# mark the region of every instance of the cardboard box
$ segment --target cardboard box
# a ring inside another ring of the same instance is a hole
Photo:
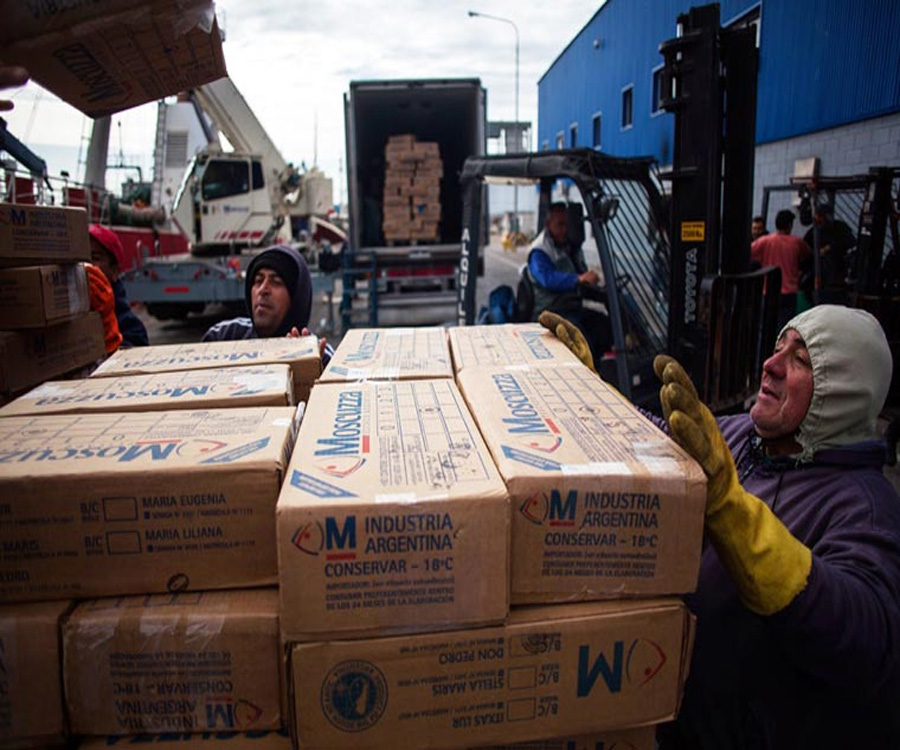
[[[295,432],[293,407],[18,417],[0,420],[0,537],[3,553],[0,557],[0,601],[38,600],[270,585],[277,580],[274,509]]]
[[[244,733],[228,732],[178,733],[163,735],[110,735],[106,737],[86,737],[78,746],[79,750],[107,750],[111,748],[126,748],[136,745],[143,747],[152,743],[153,750],[293,750],[293,746],[288,732],[284,729],[269,731],[256,731]]]
[[[0,331],[0,394],[7,395],[20,393],[50,378],[57,377],[95,362],[105,356],[105,348],[102,321],[98,313],[91,312],[69,321],[45,328],[10,332]]]
[[[90,299],[86,272],[84,266],[76,264],[62,265],[44,265],[0,270],[0,324],[4,329],[43,327],[87,313],[90,309]]]
[[[466,368],[457,379],[509,489],[512,508],[512,603],[576,601],[612,597],[678,594],[695,590],[701,551],[707,482],[700,466],[617,392],[586,368],[524,368],[513,370],[502,368]]]
[[[211,0],[149,0],[139,5],[121,0],[99,0],[88,3],[75,2],[34,4],[5,0],[0,3],[6,22],[0,36],[3,62],[24,65],[34,80],[90,117],[96,118],[163,98],[204,84],[227,75],[220,36]]]
[[[294,339],[276,338],[166,345],[120,349],[92,373],[92,377],[104,377],[266,364],[288,364],[291,368],[294,384],[294,396],[298,403],[307,400],[311,388],[321,372],[321,361],[318,340],[314,335]]]
[[[281,689],[277,594],[274,588],[99,599],[81,602],[65,620],[62,628],[64,691],[73,734],[158,733],[209,731],[242,731],[278,729],[282,721],[280,702]]]
[[[42,263],[87,262],[91,260],[87,215],[85,209],[53,207],[20,204],[0,203],[0,267],[33,265]],[[15,3],[2,3],[8,5]]]
[[[347,331],[320,379],[320,383],[368,380],[401,380],[410,379],[453,378],[453,373],[445,329],[441,327],[410,327],[406,328],[372,329],[351,329]]]
[[[616,730],[605,732],[543,740],[521,742],[512,744],[497,745],[477,750],[656,750],[656,726],[646,726],[624,730]]]
[[[277,507],[278,552],[283,636],[286,641],[333,637],[358,637],[380,633],[424,631],[502,622],[508,611],[508,558],[509,506],[506,490],[456,386],[448,379],[425,381],[319,385],[313,391]]]
[[[300,748],[342,748],[417,747],[426,736],[432,748],[468,748],[622,729],[669,720],[676,715],[688,669],[694,620],[680,600],[625,601],[514,609],[506,626],[362,641],[332,641],[294,645],[291,652],[292,726]]]
[[[293,384],[289,367],[285,365],[264,365],[256,367],[237,367],[130,376],[46,382],[1,408],[0,417],[35,415],[138,411],[157,411],[264,406],[288,406],[293,404]]]
[[[555,366],[584,367],[579,359],[552,333],[537,323],[451,327],[448,331],[454,370],[457,374],[468,367],[513,366]]]
[[[26,745],[50,744],[63,740],[65,725],[60,667],[59,620],[70,608],[73,603],[57,601],[31,604],[8,605],[0,607],[0,745],[7,747]]]

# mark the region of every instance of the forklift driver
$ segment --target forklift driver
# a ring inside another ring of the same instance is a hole
[[[579,328],[588,342],[595,361],[599,361],[612,344],[612,332],[608,317],[599,311],[584,306],[584,297],[602,299],[602,293],[597,286],[599,279],[597,272],[587,268],[582,247],[573,247],[569,240],[567,206],[562,202],[555,202],[550,206],[545,222],[542,244],[534,247],[529,254],[525,275],[531,283],[534,295],[534,307],[532,319],[536,319],[546,309],[561,315]]]
[[[877,420],[892,381],[892,355],[879,321],[865,311],[834,305],[819,305],[793,317],[781,331],[772,356],[764,364],[758,398],[749,413],[715,418],[701,401],[687,374],[674,359],[660,354],[653,365],[662,382],[660,397],[665,419],[650,417],[698,461],[707,476],[706,535],[696,592],[685,599],[697,618],[697,635],[680,715],[675,722],[659,727],[660,749],[788,748],[792,750],[859,747],[900,748],[900,516],[900,497],[882,471],[887,451],[877,432]],[[587,348],[576,329],[557,316],[545,314],[541,321],[578,354]]]
[[[240,340],[258,338],[283,337],[293,338],[310,335],[308,325],[312,307],[312,279],[304,257],[297,249],[286,245],[278,245],[266,249],[257,255],[248,266],[245,281],[245,302],[250,316],[221,321],[208,329],[202,338],[203,342]],[[323,337],[319,342],[324,366],[333,352]]]

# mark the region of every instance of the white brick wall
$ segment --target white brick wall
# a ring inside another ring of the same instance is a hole
[[[819,173],[828,176],[836,176],[866,174],[871,166],[900,166],[900,113],[833,129],[757,146],[755,160],[753,214],[759,213],[762,201],[762,187],[769,185],[786,185],[793,173],[795,159],[819,157]]]

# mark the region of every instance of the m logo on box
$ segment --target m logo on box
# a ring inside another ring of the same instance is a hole
[[[318,521],[313,521],[305,524],[298,529],[291,538],[295,547],[308,554],[317,555],[326,549],[328,559],[354,559],[356,546],[356,517],[351,515],[344,520],[343,526],[333,517],[326,517],[324,526]]]
[[[217,729],[221,728],[230,729],[244,729],[252,727],[259,720],[263,713],[262,709],[249,701],[242,699],[233,702],[229,699],[207,701],[206,708],[206,729]]]
[[[541,525],[548,520],[550,526],[574,526],[578,497],[577,490],[569,490],[564,500],[559,490],[550,491],[549,501],[545,494],[536,494],[526,499],[520,506],[520,513],[535,525]]]
[[[631,642],[625,657],[625,643],[620,640],[614,642],[612,666],[601,651],[591,663],[590,645],[581,645],[579,649],[577,687],[577,697],[582,698],[590,695],[600,676],[611,694],[623,691],[623,678],[625,688],[645,685],[658,675],[667,661],[667,657],[660,645],[648,639],[638,638]]]

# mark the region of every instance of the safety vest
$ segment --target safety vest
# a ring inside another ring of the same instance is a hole
[[[531,320],[536,321],[540,313],[547,309],[562,314],[581,309],[582,303],[580,296],[576,290],[565,292],[552,292],[539,285],[530,272],[530,268],[526,266],[524,273],[532,288],[534,295],[534,309]],[[569,255],[565,253],[552,262],[557,271],[577,274],[578,272],[574,263]],[[533,248],[532,252],[541,248]]]

